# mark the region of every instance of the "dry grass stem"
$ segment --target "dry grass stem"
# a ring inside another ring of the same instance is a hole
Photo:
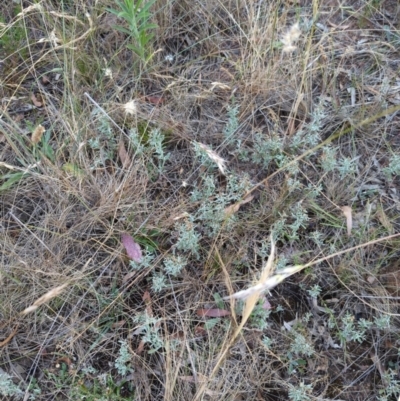
[[[38,299],[30,306],[23,311],[22,310],[21,315],[25,315],[29,313],[34,311],[40,306],[54,298],[60,295],[63,291],[68,285],[69,284],[64,284],[51,290]]]
[[[226,175],[225,168],[225,164],[226,162],[227,161],[222,158],[214,151],[207,146],[201,143],[198,143],[199,147],[203,149],[211,160],[215,163],[217,164],[218,168],[223,175]]]

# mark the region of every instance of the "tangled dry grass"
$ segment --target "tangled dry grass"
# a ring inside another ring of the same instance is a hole
[[[399,302],[400,146],[400,7],[396,0],[246,1],[156,1],[151,10],[151,22],[157,25],[148,60],[139,59],[129,47],[129,36],[114,27],[124,23],[106,9],[117,5],[110,0],[43,0],[36,3],[5,0],[0,6],[0,198],[1,269],[0,274],[0,393],[5,399],[80,400],[394,400],[400,396],[399,358],[400,340]],[[136,257],[129,257],[121,237],[141,248]]]

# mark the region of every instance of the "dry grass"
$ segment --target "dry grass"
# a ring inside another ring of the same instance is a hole
[[[328,0],[308,2],[157,1],[152,12],[157,27],[152,60],[144,65],[127,47],[127,37],[112,27],[122,22],[105,10],[116,5],[110,1],[46,0],[21,10],[13,1],[7,0],[0,5],[0,29],[0,238],[0,378],[8,374],[24,399],[51,400],[77,399],[96,400],[339,400],[396,399],[400,394],[398,375],[400,338],[399,303],[400,190],[396,157],[400,151],[399,74],[400,9],[396,1],[340,2]],[[152,257],[135,266],[129,259],[120,239],[127,233]],[[244,305],[230,297],[260,282]],[[180,257],[187,262],[180,272],[167,274],[169,264],[178,263]],[[156,130],[165,138],[157,141]]]

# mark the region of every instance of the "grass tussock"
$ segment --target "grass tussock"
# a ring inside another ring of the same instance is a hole
[[[399,359],[400,339],[399,302],[400,197],[399,84],[400,9],[396,1],[292,2],[173,1],[49,0],[36,3],[5,1],[0,6],[0,263],[0,394],[4,399],[59,400],[292,400],[396,400],[400,395]]]

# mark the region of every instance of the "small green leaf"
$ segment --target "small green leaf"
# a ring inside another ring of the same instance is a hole
[[[75,177],[80,178],[84,177],[85,175],[84,171],[77,166],[76,164],[70,163],[65,163],[62,168],[64,171],[69,173]]]
[[[204,325],[205,329],[209,330],[216,326],[219,322],[220,322],[221,318],[213,318],[215,319],[210,319],[206,321]]]
[[[216,304],[219,309],[224,309],[224,306],[225,308],[224,302],[222,298],[219,293],[214,293],[213,296]]]
[[[0,191],[4,191],[10,189],[13,185],[21,180],[25,173],[21,172],[17,172],[15,173],[10,173],[2,176],[1,179],[6,180],[0,187]]]

